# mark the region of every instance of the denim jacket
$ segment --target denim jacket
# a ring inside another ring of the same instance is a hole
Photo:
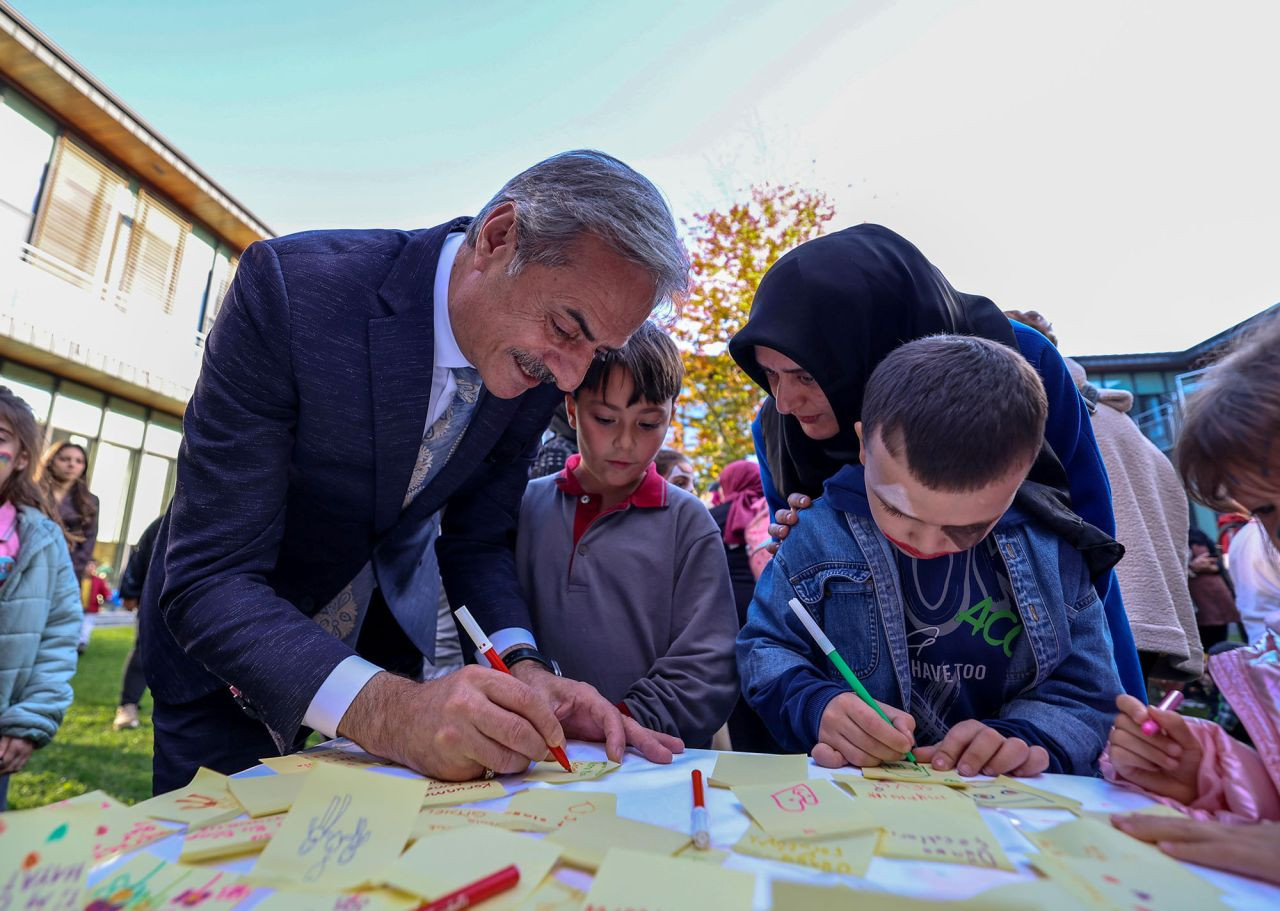
[[[806,510],[762,575],[736,646],[744,696],[785,749],[809,752],[816,743],[822,713],[832,698],[849,689],[836,669],[820,651],[788,606],[789,598],[799,598],[873,697],[887,704],[909,707],[912,686],[899,575],[892,548],[871,519],[836,510],[823,497]],[[1004,691],[1004,704],[996,718],[977,719],[1002,732],[1045,747],[1051,758],[1050,771],[1090,775],[1105,744],[1120,686],[1103,609],[1079,553],[1011,509],[992,531],[1006,566],[1016,608],[1026,632],[1014,640]]]

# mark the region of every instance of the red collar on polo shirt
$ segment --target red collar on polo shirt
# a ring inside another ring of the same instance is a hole
[[[574,545],[576,546],[589,526],[602,516],[634,506],[640,508],[665,508],[668,504],[667,482],[658,474],[655,464],[651,462],[636,489],[625,499],[608,510],[601,512],[602,500],[601,495],[588,493],[582,486],[574,472],[581,462],[581,454],[574,454],[568,459],[564,468],[556,478],[556,484],[559,490],[566,495],[576,499],[574,522]]]

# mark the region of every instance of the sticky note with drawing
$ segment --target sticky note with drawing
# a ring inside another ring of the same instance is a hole
[[[416,819],[426,785],[425,780],[378,773],[321,762],[306,773],[307,778],[283,825],[270,841],[250,875],[253,881],[269,885],[291,884],[294,888],[321,890],[356,888],[376,878],[400,856]]]
[[[822,838],[790,839],[773,837],[754,823],[733,847],[735,853],[805,866],[825,872],[844,875],[865,876],[877,845],[880,833],[878,828],[855,834]]]
[[[144,816],[140,817],[134,808],[121,806],[102,811],[97,819],[93,857],[95,864],[148,845],[182,831],[171,825]]]
[[[585,903],[588,911],[721,911],[748,911],[752,908],[756,877],[748,873],[619,848],[609,851],[593,881]]]
[[[202,766],[187,786],[149,799],[138,804],[133,808],[139,813],[155,818],[184,823],[191,829],[226,821],[240,815],[244,810],[228,790],[228,777]]]
[[[1218,891],[1210,883],[1162,854],[1146,860],[1108,861],[1082,857],[1039,854],[1031,857],[1032,864],[1062,889],[1095,907],[1136,911],[1203,911],[1227,907]]]
[[[520,879],[515,888],[484,902],[485,911],[514,908],[533,892],[551,870],[560,854],[560,848],[552,843],[486,826],[470,826],[428,836],[418,841],[386,872],[385,881],[394,888],[415,894],[429,901],[450,893],[510,864],[519,867]]]
[[[809,757],[803,754],[781,755],[764,755],[724,753],[717,756],[716,763],[708,782],[713,787],[730,789],[740,786],[801,781],[808,778]]]
[[[830,780],[816,779],[795,783],[781,783],[736,787],[732,791],[762,830],[778,838],[810,838],[849,834],[875,827],[865,812]]]
[[[543,788],[530,788],[514,795],[508,805],[507,813],[528,819],[531,824],[545,825],[546,832],[580,820],[586,817],[599,815],[616,816],[616,795],[605,792],[572,791]],[[540,828],[532,831],[544,830]]]
[[[527,782],[543,782],[553,784],[560,784],[597,779],[618,768],[619,764],[608,760],[600,761],[591,761],[575,760],[571,762],[572,771],[567,772],[556,762],[535,762],[523,779]]]
[[[930,784],[880,781],[846,778],[840,782],[851,790],[859,806],[882,831],[876,851],[881,856],[913,860],[930,860],[1015,871],[1014,867],[973,803],[962,791]]]
[[[874,767],[862,768],[862,777],[869,780],[903,781],[940,784],[958,788],[967,788],[973,783],[972,779],[965,778],[955,771],[938,771],[928,765],[903,761],[888,761]]]
[[[75,905],[90,867],[91,856],[101,811],[91,804],[50,809],[7,812],[0,814],[0,905],[9,909],[69,908]]]
[[[1068,797],[1041,790],[1019,779],[1002,776],[990,781],[973,781],[964,794],[981,807],[1018,809],[1058,809],[1076,811],[1081,806],[1080,802]]]

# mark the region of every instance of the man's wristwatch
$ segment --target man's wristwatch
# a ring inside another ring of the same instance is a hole
[[[510,669],[518,662],[526,660],[534,661],[556,676],[563,676],[559,664],[553,659],[548,658],[535,648],[528,646],[521,646],[511,650],[502,656],[504,662]]]

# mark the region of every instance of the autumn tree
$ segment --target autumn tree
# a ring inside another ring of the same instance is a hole
[[[761,390],[736,365],[727,352],[727,343],[746,322],[755,291],[768,268],[786,251],[821,234],[835,212],[826,194],[792,185],[780,186],[765,184],[751,187],[750,200],[727,208],[695,215],[683,222],[690,240],[691,288],[673,333],[681,345],[686,371],[685,386],[677,407],[675,441],[694,459],[704,479],[715,479],[724,466],[753,452],[750,427],[763,396]]]

